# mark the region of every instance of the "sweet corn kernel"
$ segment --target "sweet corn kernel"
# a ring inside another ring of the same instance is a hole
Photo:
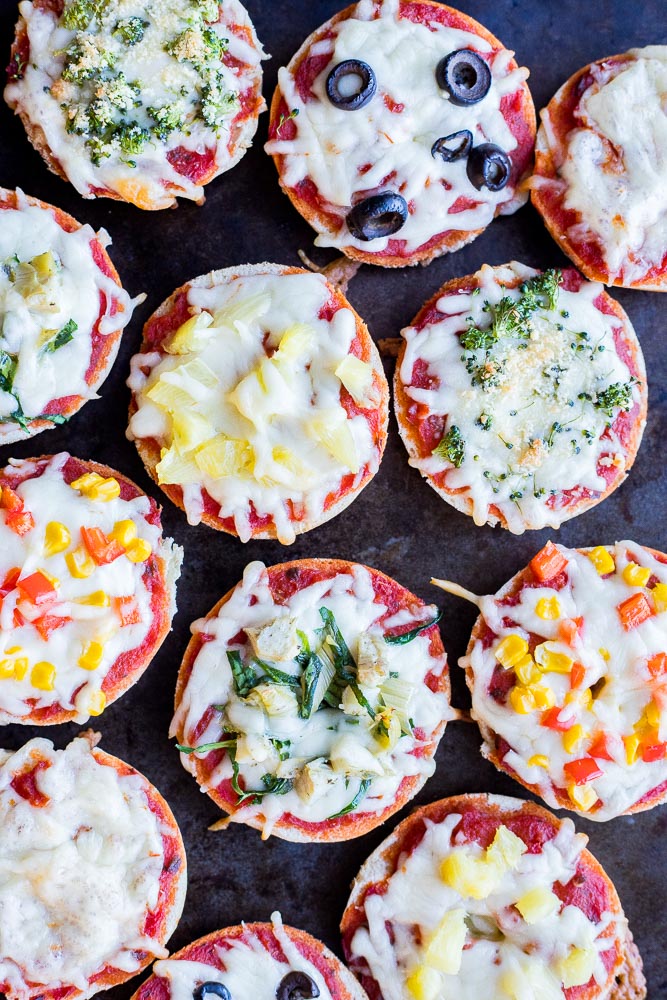
[[[651,575],[651,570],[646,567],[642,567],[631,561],[624,569],[622,575],[624,581],[630,586],[645,587]]]
[[[14,665],[14,678],[18,680],[23,680],[27,674],[29,665],[28,657],[20,657],[15,660]]]
[[[529,685],[539,680],[541,676],[541,674],[532,657],[528,654],[514,665],[514,671],[519,682],[524,685]]]
[[[580,746],[589,735],[580,724],[576,724],[564,733],[562,739],[563,747],[568,754],[573,754]]]
[[[543,620],[556,620],[561,617],[562,612],[557,597],[552,597],[548,598],[544,597],[539,600],[535,607],[535,612],[538,617]]]
[[[615,563],[613,558],[607,549],[602,546],[597,546],[586,554],[595,567],[599,575],[607,575],[615,571]]]
[[[117,541],[125,548],[137,537],[137,526],[132,520],[126,519],[116,522],[112,530],[109,534],[109,537]]]
[[[565,696],[564,701],[565,704],[576,704],[580,706],[582,710],[587,711],[591,710],[593,700],[592,693],[590,688],[582,688],[568,691]]]
[[[104,478],[100,475],[96,473],[87,473],[70,483],[71,488],[80,492],[81,494],[86,495],[92,487],[104,482]]]
[[[517,663],[527,654],[529,649],[527,640],[516,634],[510,634],[503,639],[496,648],[495,653],[496,658],[504,668],[511,668]]]
[[[55,667],[49,662],[43,661],[37,663],[32,669],[30,677],[32,686],[40,690],[49,691],[54,689],[55,676],[56,672]]]
[[[68,552],[65,558],[67,566],[72,576],[80,579],[89,577],[95,570],[97,566],[85,548],[79,546],[69,553]]]
[[[134,563],[140,563],[146,561],[150,556],[152,552],[151,546],[145,539],[137,538],[131,542],[126,548],[126,555],[129,560]]]
[[[102,661],[104,650],[103,645],[99,642],[93,640],[87,644],[82,655],[78,660],[78,665],[83,669],[91,671],[97,669],[100,665]]]
[[[0,679],[6,679],[14,676],[14,664],[10,659],[4,659],[0,661]]]
[[[578,785],[570,782],[567,787],[568,794],[573,804],[583,811],[589,811],[595,804],[598,800],[597,792],[588,784]]]
[[[77,603],[97,607],[109,607],[111,602],[108,594],[103,591],[99,590],[91,593],[87,596],[75,599]]]
[[[611,655],[609,650],[604,647],[600,647],[598,651],[600,655],[605,662],[609,662]]]
[[[560,899],[550,890],[539,886],[530,890],[518,899],[514,904],[527,924],[537,923],[556,913],[560,907]]]
[[[652,701],[646,706],[645,713],[648,724],[652,727],[656,729],[660,728],[662,713],[655,701]]]
[[[549,765],[549,759],[546,755],[542,754],[538,754],[532,756],[528,761],[528,766],[536,766],[540,767],[544,769],[548,769]]]
[[[45,530],[44,551],[46,556],[52,556],[63,552],[69,545],[71,541],[71,535],[66,525],[61,522],[52,521],[46,524]]]
[[[100,716],[106,707],[106,697],[104,692],[100,690],[91,693],[88,705],[88,711],[91,716]]]
[[[119,497],[121,490],[119,482],[112,476],[93,485],[87,490],[86,494],[88,498],[94,501],[108,502]]]
[[[14,655],[22,651],[22,647],[18,646],[13,646],[7,649],[6,651],[7,655]]]
[[[550,649],[548,643],[543,643],[535,648],[535,659],[544,672],[552,672],[565,674],[570,672],[574,662],[572,658],[563,653]]]
[[[661,613],[667,611],[667,584],[663,583],[657,583],[651,590],[651,594],[653,598],[656,613]]]
[[[636,762],[640,745],[640,736],[636,734],[628,736],[624,736],[623,740],[625,748],[626,761],[628,765],[632,765]]]
[[[556,702],[556,697],[554,691],[550,688],[544,685],[533,684],[530,689],[533,696],[536,709],[545,710],[553,707]]]
[[[534,695],[531,689],[516,684],[510,691],[509,698],[511,705],[516,713],[526,715],[536,709],[536,705]]]

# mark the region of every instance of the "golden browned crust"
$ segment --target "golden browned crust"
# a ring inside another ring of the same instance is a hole
[[[427,265],[438,256],[458,250],[478,237],[486,227],[471,231],[448,230],[432,245],[406,256],[368,252],[353,246],[342,247],[342,252],[352,259],[385,267],[402,267],[420,264]],[[317,232],[331,232],[331,223],[324,211],[315,207],[295,190],[283,182],[282,154],[271,154],[278,172],[280,186],[295,208]],[[352,4],[332,17],[309,36],[289,62],[287,69],[293,75],[314,43],[318,41],[339,22],[354,16],[357,4]],[[481,38],[495,48],[504,48],[501,42],[486,28],[473,18],[460,11],[453,12],[467,23],[467,30]],[[534,139],[537,127],[535,109],[528,86],[524,81],[523,86],[524,96],[523,113]],[[278,117],[278,112],[283,96],[279,85],[274,92],[270,107],[269,135]],[[454,10],[436,0],[419,0],[422,4],[441,9]],[[513,69],[519,66],[513,58],[508,65]],[[503,206],[499,206],[496,215],[501,214]],[[516,184],[518,192],[522,182]]]
[[[470,714],[477,724],[483,739],[481,750],[483,756],[538,797],[542,798],[542,791],[538,785],[530,784],[517,775],[504,761],[499,752],[497,734],[485,721],[477,717],[473,708]],[[471,694],[474,694],[475,678],[470,663],[470,655],[477,640],[481,638],[486,622],[481,614],[474,624],[465,655],[460,662],[464,667],[466,682]],[[667,786],[662,791],[656,790],[650,795],[646,796],[619,815],[630,815],[648,810],[667,801]],[[551,783],[551,791],[557,803],[557,807],[576,813],[586,819],[595,819],[595,807],[587,812],[577,808],[564,790]],[[494,596],[500,598],[516,593],[531,573],[528,566],[509,580]],[[656,557],[667,558],[656,550],[646,547]],[[591,548],[577,548],[578,553],[586,554]]]
[[[399,810],[418,793],[428,778],[420,774],[405,777],[392,804],[379,813],[361,813],[343,817],[344,822],[336,824],[326,822],[307,824],[308,828],[289,819],[280,818],[272,827],[272,833],[283,839],[295,842],[337,842],[355,838],[374,829]],[[346,560],[309,558],[271,566],[269,570],[279,573],[290,567],[298,567],[305,571],[327,568],[336,573],[348,573],[353,564]],[[200,640],[194,635],[187,647],[179,670],[175,695],[175,712],[179,707],[195,660],[200,648]],[[206,781],[206,771],[201,760],[191,756],[192,772],[200,785],[220,808],[231,815],[235,812],[235,805],[215,788],[211,788]],[[429,736],[426,756],[433,758],[446,726],[444,719]],[[451,688],[448,670],[446,664],[438,680],[437,692],[444,694],[450,700]],[[228,602],[236,588],[234,586],[222,597],[204,618],[210,620],[216,617],[223,606]],[[266,822],[262,814],[239,817],[239,821],[261,831]],[[371,576],[397,583],[380,571],[367,566],[362,566]],[[423,606],[423,602],[404,587],[405,598]],[[183,729],[180,725],[175,737],[182,745],[184,738]],[[444,658],[445,652],[438,632],[437,641]]]
[[[647,415],[648,391],[644,361],[640,345],[628,316],[622,306],[602,289],[599,293],[623,324],[624,341],[641,376],[639,390],[641,399],[639,412],[635,419],[629,444],[626,449],[626,464],[617,470],[615,477],[598,497],[581,498],[556,512],[561,515],[560,524],[599,504],[624,482],[635,460],[642,438]],[[412,402],[406,392],[400,373],[407,346],[406,341],[402,340],[396,363],[393,386],[394,390],[395,410],[399,432],[411,459],[423,458],[422,447],[418,431],[408,418],[408,409]],[[410,326],[418,326],[425,315],[436,306],[437,301],[442,297],[480,286],[475,274],[448,280],[422,307]],[[473,510],[473,501],[466,489],[448,490],[437,484],[429,474],[422,472],[423,476],[431,487],[448,503],[460,512],[472,516]],[[492,526],[498,525],[509,530],[508,522],[501,510],[493,505],[488,510],[486,523]],[[514,281],[507,283],[507,287],[514,288],[523,280],[517,277]],[[529,530],[532,525],[524,524]]]
[[[385,377],[381,359],[374,342],[364,322],[339,288],[327,281],[331,293],[340,307],[348,309],[355,317],[357,335],[362,343],[362,359],[370,363],[373,369],[375,386],[381,390],[381,399],[379,405],[381,434],[377,445],[381,462],[387,438],[389,388]],[[217,285],[238,276],[254,274],[309,274],[308,269],[264,263],[255,265],[247,265],[211,272],[186,283],[178,288],[158,308],[147,321],[144,327],[144,338],[139,349],[140,353],[147,352],[146,332],[155,319],[169,314],[178,298],[187,292],[190,287],[211,282]],[[135,444],[149,475],[175,505],[185,511],[181,486],[159,483],[156,467],[160,461],[161,450],[156,440],[147,438],[135,438]],[[325,510],[320,518],[311,520],[293,521],[292,526],[296,534],[302,534],[328,521],[344,510],[371,480],[376,473],[369,471],[356,487],[345,492],[338,500]],[[237,536],[237,532],[224,526],[221,518],[204,511],[201,518],[202,522],[218,530]],[[252,530],[252,539],[277,539],[276,525],[272,524],[264,528]],[[129,410],[130,420],[137,410],[136,400],[133,392]]]

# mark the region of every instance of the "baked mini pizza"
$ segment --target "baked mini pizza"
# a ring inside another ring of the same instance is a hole
[[[319,275],[297,268],[264,263],[212,272],[183,285],[154,313],[145,326],[141,351],[132,361],[129,437],[134,440],[149,472],[173,502],[185,510],[190,524],[203,522],[247,541],[251,538],[277,538],[285,544],[343,510],[372,478],[379,466],[387,435],[388,388],[379,356],[366,327],[341,292]]]
[[[170,807],[145,777],[124,762],[94,747],[99,736],[89,732],[73,740],[64,750],[56,750],[48,739],[33,739],[16,752],[0,751],[0,822],[2,826],[0,897],[3,930],[0,939],[0,989],[9,1000],[69,1000],[85,998],[130,979],[157,957],[167,957],[164,945],[174,931],[182,911],[186,887],[186,858],[180,833]]]
[[[395,377],[396,412],[400,432],[413,464],[442,498],[480,524],[499,524],[515,533],[546,527],[554,527],[600,502],[624,481],[636,455],[644,429],[647,405],[646,375],[640,345],[625,310],[596,283],[586,282],[576,270],[539,272],[514,262],[500,267],[483,266],[476,274],[447,282],[421,310],[409,328],[405,329]]]
[[[528,69],[518,67],[511,52],[483,26],[464,13],[430,0],[361,0],[334,16],[306,40],[287,67],[280,69],[272,107],[267,150],[274,158],[285,193],[318,233],[316,245],[339,247],[348,257],[385,266],[400,266],[424,262],[469,243],[499,214],[513,214],[528,198],[523,182],[531,167],[535,130],[535,112],[526,81]]]
[[[343,560],[307,559],[266,568],[260,561],[247,565],[242,582],[222,598],[207,617],[196,622],[179,674],[171,736],[176,736],[183,763],[210,797],[234,820],[293,841],[339,841],[358,836],[379,825],[414,796],[434,770],[434,753],[451,713],[446,657],[437,626],[438,612],[377,570]]]
[[[284,925],[278,912],[272,914],[271,923],[252,923],[226,928],[199,939],[165,960],[156,961],[151,976],[133,996],[132,1000],[210,1000],[215,997],[224,1000],[305,1000],[318,997],[322,1000],[368,1000],[355,979],[338,958],[318,940],[303,931]]]
[[[0,723],[49,724],[72,721],[81,722],[98,715],[140,678],[169,631],[175,608],[175,588],[183,551],[162,535],[159,508],[134,483],[105,466],[60,455],[11,462],[0,474]]]
[[[342,923],[343,946],[348,964],[373,1000],[476,1000],[483,996],[500,1000],[640,1000],[647,995],[641,959],[631,936],[615,887],[594,857],[585,848],[588,837],[576,833],[571,819],[560,820],[536,804],[498,795],[472,794],[441,800],[414,811],[370,856],[357,877]]]
[[[265,57],[248,14],[239,0],[150,0],[146,4],[131,0],[34,0],[20,4],[5,99],[21,118],[29,138],[51,170],[71,183],[84,198],[107,197],[132,203],[141,209],[160,209],[175,206],[177,196],[204,203],[204,185],[236,164],[249,146],[256,130],[258,115],[265,107],[261,93],[261,59]]]
[[[531,182],[533,202],[553,237],[587,277],[606,284],[660,291],[667,287],[667,239],[664,234],[667,200],[660,152],[665,142],[664,108],[667,97],[667,46],[654,45],[594,62],[577,72],[564,84],[541,113],[542,122],[537,139],[535,175]]]
[[[554,807],[572,809],[593,820],[605,820],[651,808],[667,798],[667,556],[626,540],[613,546],[579,550],[548,544],[494,596],[478,598],[455,587],[453,591],[476,601],[481,612],[462,662],[472,694],[472,713],[483,734],[483,755]]]
[[[0,188],[0,445],[21,440],[66,420],[94,395],[108,374],[117,354],[123,328],[129,323],[134,305],[144,297],[133,300],[123,291],[116,271],[105,249],[111,241],[105,231],[98,233],[58,209],[23,194]]]

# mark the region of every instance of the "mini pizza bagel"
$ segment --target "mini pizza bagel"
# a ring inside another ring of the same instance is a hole
[[[11,462],[0,474],[0,722],[43,725],[74,721],[81,723],[99,714],[138,680],[167,636],[175,610],[175,590],[183,551],[162,534],[159,507],[132,482],[110,468],[63,454]]]
[[[602,821],[652,808],[667,798],[667,556],[628,540],[615,545],[576,550],[549,543],[494,596],[478,598],[479,613],[465,657],[461,660],[472,695],[472,714],[483,734],[483,755],[554,807],[571,809],[592,820]]]
[[[19,115],[31,142],[53,172],[71,183],[84,198],[108,197],[150,210],[177,206],[177,196],[204,203],[204,186],[240,161],[256,131],[259,113],[266,108],[261,93],[261,60],[265,57],[245,7],[237,0],[194,0],[190,4],[172,0],[119,0],[35,0],[21,4],[4,100]]]
[[[594,857],[585,848],[588,837],[576,833],[571,819],[560,819],[534,803],[499,795],[469,794],[434,802],[411,813],[369,857],[355,880],[341,926],[344,952],[349,966],[373,1000],[477,1000],[485,995],[496,1000],[640,1000],[647,996],[642,964],[613,884]]]
[[[537,136],[535,174],[531,181],[531,199],[558,245],[589,279],[623,287],[660,291],[667,287],[667,241],[664,234],[667,202],[664,181],[664,151],[666,139],[664,108],[667,97],[667,45],[652,45],[596,61],[578,71],[562,86],[541,113],[542,123]]]
[[[177,738],[183,764],[212,799],[235,820],[292,841],[338,841],[360,836],[383,822],[417,793],[434,769],[434,755],[447,720],[452,718],[446,657],[437,627],[438,613],[381,572],[342,560],[307,559],[266,568],[261,562],[248,564],[241,583],[224,597],[205,618],[193,624],[193,636],[180,667],[171,734]]]
[[[499,214],[513,214],[527,199],[524,181],[531,169],[535,130],[535,110],[526,82],[528,70],[518,67],[511,52],[483,26],[464,13],[430,0],[361,0],[337,14],[307,38],[288,65],[280,70],[272,103],[267,151],[274,159],[282,188],[298,211],[318,233],[316,245],[336,247],[351,258],[391,268],[424,262],[469,243]]]
[[[639,342],[625,310],[598,283],[586,282],[576,270],[541,272],[515,262],[499,267],[484,266],[476,274],[448,281],[419,312],[410,327],[403,330],[394,383],[398,427],[413,464],[442,498],[479,524],[498,524],[514,533],[559,525],[603,500],[624,481],[634,461],[645,427],[648,395],[644,362]]]
[[[121,286],[120,279],[105,249],[112,242],[104,230],[97,234],[89,225],[82,225],[61,210],[17,191],[0,189],[0,445],[21,440],[66,421],[89,400],[95,398],[115,359],[124,327],[129,323],[135,306],[144,296],[131,300]]]
[[[187,881],[185,852],[179,830],[168,804],[144,776],[119,759],[95,748],[99,736],[89,732],[73,740],[64,750],[56,750],[48,739],[33,739],[16,752],[0,751],[0,820],[4,834],[0,851],[3,873],[0,883],[0,907],[3,916],[0,955],[0,989],[9,1000],[73,1000],[87,997],[127,981],[157,958],[168,955],[164,945],[175,929],[183,907]]]
[[[132,391],[128,436],[135,441],[148,472],[174,503],[186,511],[190,524],[202,522],[247,541],[252,538],[276,538],[285,544],[341,512],[371,479],[379,467],[387,436],[388,387],[378,352],[364,323],[339,290],[320,275],[297,268],[265,263],[212,272],[181,286],[146,322],[140,353],[132,359],[129,385]]]
[[[366,995],[356,980],[337,957],[318,940],[303,931],[283,925],[279,913],[273,913],[270,923],[245,923],[208,934],[175,953],[168,959],[156,962],[151,976],[133,996],[131,1000],[191,1000],[195,996],[202,1000],[213,995],[231,1000],[301,1000],[318,997],[322,1000],[367,1000]]]

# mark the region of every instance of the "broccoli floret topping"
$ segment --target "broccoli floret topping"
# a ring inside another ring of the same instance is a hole
[[[92,19],[99,20],[106,6],[106,0],[68,0],[62,15],[63,24],[67,29],[81,31],[88,27]]]
[[[150,132],[146,129],[141,128],[136,121],[131,123],[122,123],[116,129],[114,137],[123,152],[127,154],[135,154],[140,153],[144,145],[150,138]]]
[[[128,45],[132,46],[142,41],[145,31],[149,26],[149,22],[144,20],[138,16],[133,16],[119,20],[113,31],[113,35],[121,40]]]
[[[465,443],[459,428],[454,424],[442,438],[439,443],[433,450],[432,454],[450,462],[457,468],[461,466],[464,460],[465,454]]]
[[[627,411],[631,408],[632,402],[632,387],[638,381],[634,378],[626,383],[614,383],[601,392],[597,393],[596,398],[593,405],[607,414],[611,418],[615,409]]]
[[[148,114],[154,119],[155,124],[151,129],[152,133],[161,141],[165,141],[173,131],[182,128],[184,124],[184,115],[181,110],[174,106],[165,106],[161,108],[149,107],[147,110]]]
[[[208,78],[201,91],[201,117],[206,125],[217,130],[237,105],[237,96],[226,89],[224,77],[221,71],[213,71],[208,74]]]
[[[215,22],[219,19],[220,13],[220,5],[218,0],[192,0],[193,4],[204,21],[211,22]]]
[[[100,74],[104,69],[113,67],[115,57],[109,52],[99,47],[97,40],[79,31],[75,40],[65,52],[65,65],[61,77],[68,82],[80,83]]]

